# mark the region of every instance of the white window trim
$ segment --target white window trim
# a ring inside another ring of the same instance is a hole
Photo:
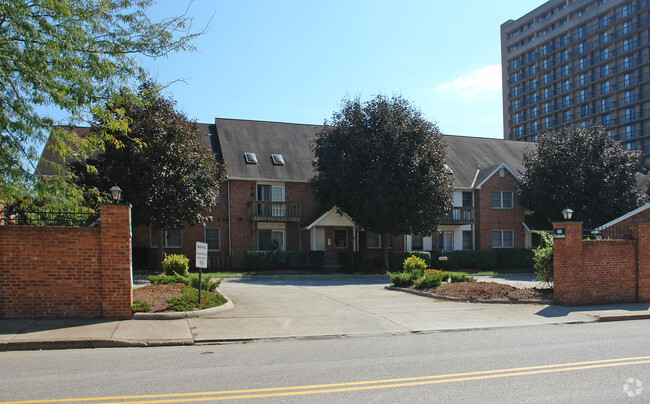
[[[514,209],[514,192],[512,191],[491,191],[500,193],[500,205],[501,206],[497,207],[492,206],[492,209],[497,210],[510,210]],[[511,207],[504,207],[504,199],[503,197],[504,193],[508,193],[512,195],[511,199],[512,205]],[[490,195],[491,195],[492,198],[492,192]]]
[[[379,249],[383,248],[383,239],[382,234],[371,232],[377,235],[378,237],[379,246],[378,247],[372,246],[373,247],[368,246],[368,239],[366,235],[366,248],[369,249]],[[391,244],[390,246],[389,244],[388,249],[392,249],[393,248]]]
[[[494,240],[492,237],[492,248],[495,249],[510,249],[514,248],[515,241],[514,238],[514,230],[509,230],[493,229],[491,234],[494,234],[494,232],[500,232],[501,234],[501,243],[500,241],[501,246],[497,247],[494,246]],[[512,246],[504,246],[503,243],[504,240],[503,235],[504,232],[508,232],[512,233]]]
[[[170,246],[167,244],[168,234],[167,236],[168,229],[165,229],[163,233],[164,243],[165,244],[162,248],[167,248],[178,249],[182,248],[183,240],[183,234],[182,229],[174,229],[176,230],[180,230],[181,234],[180,235],[180,245],[176,246]],[[158,248],[157,244],[153,244],[154,239],[152,232],[155,230],[152,228],[150,228],[150,248]]]

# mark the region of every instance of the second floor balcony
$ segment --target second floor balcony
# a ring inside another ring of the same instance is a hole
[[[474,207],[453,207],[451,211],[446,215],[442,216],[440,220],[440,225],[463,225],[470,224],[474,223]]]
[[[299,222],[301,217],[301,204],[296,202],[255,201],[254,201],[250,203],[249,212],[249,216],[251,221],[278,222]]]

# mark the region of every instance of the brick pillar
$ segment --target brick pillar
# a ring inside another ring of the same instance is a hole
[[[554,239],[554,271],[553,275],[554,291],[554,299],[556,304],[563,305],[580,305],[581,296],[581,278],[580,274],[582,269],[582,222],[553,222],[553,229],[565,228],[565,239],[560,238]]]
[[[5,223],[5,213],[4,208],[5,210],[5,205],[4,201],[0,200],[0,226],[4,225]]]
[[[632,226],[634,236],[637,240],[637,260],[638,258],[637,267],[638,273],[637,294],[638,302],[650,302],[650,223],[640,223]]]
[[[131,307],[132,303],[132,262],[131,209],[130,205],[120,204],[109,204],[100,206],[101,218],[100,224],[101,232],[101,261],[103,308],[103,317],[110,319],[132,319]]]

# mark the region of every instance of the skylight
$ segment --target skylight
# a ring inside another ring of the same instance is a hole
[[[244,152],[244,157],[247,164],[257,164],[257,158],[255,153],[250,152],[246,152],[245,154]]]
[[[285,163],[282,155],[280,154],[273,154],[271,155],[273,162],[273,164],[276,165],[284,165]]]

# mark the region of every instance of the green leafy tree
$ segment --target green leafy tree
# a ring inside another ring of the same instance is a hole
[[[76,203],[82,195],[80,190],[69,187],[63,176],[40,177],[35,170],[40,148],[51,132],[51,146],[63,161],[75,158],[83,159],[102,149],[105,139],[78,136],[73,132],[53,129],[53,121],[46,112],[47,108],[64,110],[71,116],[71,125],[88,118],[92,109],[104,104],[112,92],[133,80],[143,78],[145,73],[139,63],[142,56],[157,57],[177,51],[193,49],[189,41],[201,33],[188,33],[192,20],[184,16],[152,21],[146,14],[154,0],[13,0],[0,2],[0,199],[15,204],[25,200],[41,199],[55,204]],[[111,124],[124,129],[126,121],[116,121]]]
[[[123,199],[132,205],[132,220],[134,226],[145,225],[157,230],[159,264],[163,259],[163,229],[180,228],[186,223],[192,226],[204,222],[207,218],[201,213],[212,207],[218,195],[220,182],[225,179],[225,167],[217,162],[214,152],[200,142],[198,124],[187,119],[181,112],[177,111],[173,100],[163,97],[154,83],[146,82],[140,86],[137,96],[119,96],[105,107],[111,116],[97,116],[90,130],[91,134],[105,132],[116,139],[116,143],[108,144],[104,152],[86,162],[73,164],[72,170],[79,185],[91,190],[106,190],[116,184],[123,190]],[[120,130],[113,131],[103,125],[107,119],[110,123],[115,119],[126,119],[129,123],[128,131],[124,133]],[[87,170],[90,165],[97,170]],[[92,203],[98,201],[93,197]]]
[[[586,129],[581,126],[572,126],[542,137],[537,148],[525,151],[519,194],[523,205],[537,214],[552,221],[562,219],[561,211],[567,207],[575,211],[573,219],[584,221],[594,226],[603,224],[638,207],[644,197],[636,187],[635,175],[640,168],[641,153],[624,149],[620,143],[610,138],[602,127]]]
[[[387,239],[391,235],[410,233],[433,234],[437,229],[439,219],[451,206],[452,185],[445,164],[446,151],[444,141],[436,125],[424,119],[420,112],[399,96],[391,97],[378,96],[363,104],[359,99],[345,99],[340,111],[334,113],[330,121],[326,121],[323,129],[317,136],[315,144],[315,176],[310,180],[318,198],[325,207],[334,206],[352,216],[356,223],[365,229],[381,234],[385,270],[389,267]]]

